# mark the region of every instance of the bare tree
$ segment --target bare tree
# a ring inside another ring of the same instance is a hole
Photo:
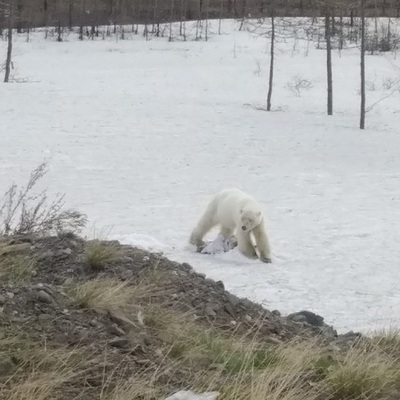
[[[360,64],[361,92],[360,118],[360,129],[365,129],[365,124],[366,104],[365,81],[365,0],[361,0],[361,8],[360,12],[361,24],[361,52],[360,50],[361,56]]]
[[[209,18],[209,0],[205,0],[206,4],[206,8],[205,25],[205,40],[208,41],[208,36]]]
[[[83,40],[84,30],[85,13],[86,5],[85,0],[81,0],[81,14],[79,28],[79,40]]]
[[[326,10],[325,21],[325,25],[326,47],[326,52],[327,56],[326,60],[327,70],[327,115],[333,115],[333,93],[332,70],[332,56],[331,35],[331,31],[330,18],[331,20],[330,14],[328,6]]]
[[[181,0],[181,9],[180,28],[180,36],[183,36],[185,42],[186,40],[186,24],[187,6],[187,0]]]
[[[15,4],[15,0],[9,0],[8,5],[8,29],[7,38],[8,36],[7,52],[5,68],[5,73],[4,82],[7,83],[9,82],[10,75],[12,63],[12,58],[13,32],[15,9],[14,11]]]
[[[160,36],[160,26],[158,4],[158,0],[154,0],[153,7],[153,24],[152,33],[154,34],[155,31],[156,37],[158,37]],[[155,26],[153,25],[156,24]]]
[[[271,30],[270,51],[270,59],[269,78],[269,82],[267,98],[267,111],[271,111],[271,104],[273,85],[274,62],[275,54],[275,23],[274,8],[272,5],[271,10]]]
[[[219,16],[218,31],[218,35],[221,35],[221,29],[223,14],[223,0],[220,0],[220,5]]]
[[[171,0],[170,20],[169,33],[169,41],[171,42],[173,39],[173,20],[174,4],[174,0]]]

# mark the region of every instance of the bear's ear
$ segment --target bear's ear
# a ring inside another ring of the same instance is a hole
[[[257,217],[261,216],[261,211],[259,212],[258,213],[257,211],[256,216],[259,216]]]
[[[240,209],[240,214],[243,214],[243,209]]]

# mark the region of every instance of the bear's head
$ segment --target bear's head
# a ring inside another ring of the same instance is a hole
[[[261,211],[258,211],[241,209],[240,212],[240,229],[244,231],[250,231],[260,224],[262,220],[262,215]]]

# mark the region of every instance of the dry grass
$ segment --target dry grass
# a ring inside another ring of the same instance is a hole
[[[143,376],[137,375],[126,381],[121,380],[114,390],[113,389],[111,393],[102,395],[99,400],[130,400],[135,399],[148,400],[159,399],[161,398],[162,390],[153,382],[147,378]]]
[[[123,255],[122,251],[120,247],[114,244],[95,239],[86,243],[84,254],[84,258],[85,262],[93,268],[99,270],[104,269],[108,265],[118,261],[122,259]]]
[[[193,366],[213,367],[224,371],[224,373],[233,375],[243,371],[259,370],[264,369],[278,362],[278,356],[273,346],[230,334],[222,334],[212,327],[206,328],[197,323],[193,314],[189,313],[180,313],[153,306],[145,308],[144,323],[152,329],[153,333],[165,343],[167,353],[169,357],[182,363]]]
[[[323,384],[327,392],[331,394],[332,398],[343,399],[382,399],[386,393],[399,388],[400,372],[400,366],[396,360],[386,354],[376,347],[372,347],[368,344],[361,343],[348,351],[343,357],[339,359],[336,365],[331,368],[326,375]]]
[[[393,327],[389,327],[388,329],[384,329],[372,332],[370,336],[371,336],[371,340],[372,344],[376,346],[388,354],[396,358],[400,359],[400,329]]]
[[[106,277],[102,277],[75,285],[67,291],[78,306],[102,311],[123,310],[128,315],[139,312],[133,333],[146,338],[143,353],[148,359],[145,365],[132,363],[127,375],[126,361],[132,354],[122,353],[110,363],[110,359],[88,354],[86,350],[47,347],[33,342],[27,337],[15,334],[0,335],[0,399],[21,400],[67,400],[82,399],[77,394],[84,390],[87,374],[96,367],[95,375],[98,385],[92,398],[102,400],[154,400],[163,398],[174,389],[183,388],[197,392],[210,391],[220,391],[219,400],[375,400],[400,398],[400,381],[399,334],[397,329],[378,333],[369,340],[359,340],[348,350],[325,346],[318,340],[287,343],[279,345],[266,344],[254,331],[243,335],[230,331],[222,331],[197,318],[194,312],[182,312],[169,308],[158,299],[152,303],[158,286],[144,281],[137,285]],[[74,396],[65,393],[65,388],[71,388]],[[158,272],[149,281],[157,281]],[[107,363],[107,369],[100,370]]]
[[[145,329],[149,337],[156,338],[163,355],[156,366],[139,370],[127,379],[109,371],[103,378],[104,391],[99,388],[97,399],[102,400],[159,399],[171,393],[171,387],[177,387],[177,381],[171,386],[166,376],[179,376],[182,381],[178,386],[198,392],[207,391],[217,391],[221,394],[218,400],[318,400],[322,399],[339,400],[380,400],[389,394],[399,390],[400,374],[399,363],[374,343],[374,339],[358,343],[348,351],[336,351],[321,346],[317,341],[302,343],[289,343],[272,347],[252,338],[223,333],[211,327],[205,327],[197,321],[193,314],[177,312],[154,306],[148,306],[144,312]],[[77,350],[49,349],[17,336],[10,336],[0,341],[0,358],[4,360],[14,355],[19,360],[12,371],[0,373],[0,398],[15,400],[43,400],[65,398],[61,394],[65,385],[75,385],[92,365],[101,361],[86,356]],[[128,305],[132,298],[126,293],[131,291],[127,285],[108,280],[95,280],[85,287],[82,304],[109,307]],[[105,301],[97,292],[98,288],[112,288]],[[393,343],[393,336],[387,336],[385,344]],[[96,290],[96,294],[89,288],[91,284]],[[117,371],[120,365],[115,365],[113,370]]]
[[[63,384],[74,381],[79,374],[86,368],[90,361],[82,355],[82,350],[62,348],[51,348],[34,342],[28,337],[23,337],[19,335],[10,335],[0,340],[0,359],[2,360],[0,368],[0,398],[11,400],[46,400],[59,398],[58,392]]]
[[[28,257],[20,254],[5,256],[0,258],[0,279],[7,282],[12,283],[22,283],[30,281],[35,271],[35,261]]]
[[[128,281],[123,282],[117,279],[108,278],[97,278],[75,285],[68,290],[68,294],[72,297],[78,306],[85,308],[89,308],[99,310],[104,310],[127,309],[137,304],[151,294],[151,287],[143,285],[130,285]]]

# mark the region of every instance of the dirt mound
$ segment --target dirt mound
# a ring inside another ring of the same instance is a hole
[[[189,319],[197,324],[225,335],[242,336],[252,334],[260,341],[275,345],[296,338],[300,341],[317,335],[324,341],[337,340],[335,332],[324,324],[320,318],[314,318],[318,323],[312,324],[310,313],[293,315],[289,318],[280,317],[279,312],[271,312],[247,299],[241,299],[226,291],[222,282],[216,282],[194,271],[190,265],[173,262],[162,256],[115,242],[85,241],[73,235],[40,238],[35,236],[3,237],[0,241],[0,303],[1,311],[0,352],[10,338],[19,338],[11,355],[4,347],[3,352],[6,356],[0,368],[0,378],[6,382],[11,383],[10,374],[27,362],[21,352],[26,346],[21,344],[27,338],[35,344],[41,343],[51,347],[75,348],[93,359],[107,352],[107,362],[96,361],[88,371],[85,363],[85,374],[78,368],[78,376],[67,390],[63,385],[55,398],[75,398],[79,392],[82,399],[96,398],[101,390],[111,392],[116,388],[113,382],[104,383],[104,372],[123,364],[118,376],[126,379],[140,371],[146,371],[146,376],[160,369],[170,355],[171,347],[167,352],[163,351],[165,343],[171,343],[171,336],[180,335],[179,329],[166,339],[166,331],[170,332],[175,317]],[[179,373],[159,375],[165,389],[181,388],[188,378],[183,371]],[[188,331],[184,336],[189,337],[194,334]]]

